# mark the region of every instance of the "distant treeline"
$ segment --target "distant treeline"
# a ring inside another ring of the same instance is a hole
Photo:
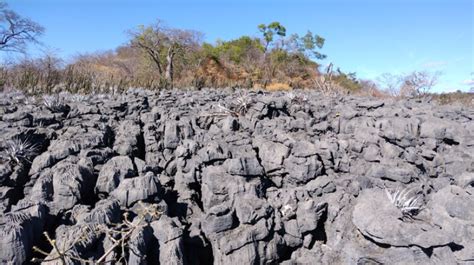
[[[214,44],[203,42],[203,34],[197,31],[180,29],[169,27],[159,21],[151,25],[140,26],[128,31],[128,42],[112,51],[81,55],[66,63],[54,53],[47,52],[40,58],[30,58],[26,56],[10,61],[0,61],[0,90],[18,89],[32,94],[53,93],[64,91],[76,93],[106,93],[140,87],[150,89],[225,87],[280,89],[307,88],[318,89],[325,93],[360,93],[378,96],[417,96],[427,94],[436,83],[438,75],[426,72],[414,72],[403,75],[384,74],[376,85],[373,81],[357,79],[356,73],[345,73],[331,63],[322,68],[320,62],[328,57],[321,52],[325,43],[324,38],[309,31],[303,35],[289,34],[284,26],[278,22],[258,25],[259,37],[243,36],[233,40],[225,41],[219,40]],[[0,52],[10,52],[27,55],[27,45],[33,43],[40,44],[38,38],[44,33],[44,28],[29,19],[21,17],[0,0]]]
[[[258,37],[243,36],[231,41],[218,41],[214,44],[202,42],[202,33],[194,31],[166,27],[160,22],[147,26],[140,26],[128,32],[129,42],[111,51],[77,56],[71,63],[66,64],[53,53],[46,53],[42,58],[30,59],[26,58],[9,63],[3,63],[0,69],[0,87],[21,89],[33,93],[54,92],[61,91],[82,92],[120,90],[132,87],[144,87],[152,89],[179,87],[244,87],[248,88],[257,87],[273,89],[304,88],[322,86],[321,75],[317,61],[327,56],[319,52],[324,46],[324,38],[309,31],[303,37],[296,34],[287,35],[286,28],[278,22],[257,26],[262,35]],[[331,73],[332,82],[344,89],[353,91],[363,89],[353,73],[346,74],[340,71],[335,71]]]

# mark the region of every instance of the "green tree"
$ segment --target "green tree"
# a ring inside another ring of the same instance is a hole
[[[232,62],[238,64],[240,64],[250,57],[254,56],[254,53],[263,53],[264,48],[258,39],[255,39],[248,36],[243,36],[237,39],[229,41],[219,41],[214,48],[210,43],[202,46],[208,51],[209,55],[213,56],[216,58],[226,58]]]
[[[259,32],[260,31],[263,35],[263,39],[265,43],[264,48],[264,52],[266,53],[270,44],[274,41],[274,36],[277,35],[281,37],[285,37],[286,35],[286,28],[278,22],[273,22],[268,25],[262,24],[258,25]]]
[[[288,45],[290,50],[304,54],[306,57],[321,60],[325,59],[327,56],[319,52],[320,49],[322,49],[325,43],[325,39],[317,34],[313,34],[311,31],[307,31],[307,33],[301,37],[297,34],[292,34],[288,40]]]

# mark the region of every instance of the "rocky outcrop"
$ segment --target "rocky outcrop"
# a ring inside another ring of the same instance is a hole
[[[0,263],[25,264],[33,258],[50,260],[44,263],[61,264],[59,251],[67,264],[81,264],[81,259],[126,261],[131,264],[470,264],[474,261],[474,109],[463,106],[440,106],[421,99],[392,100],[350,96],[326,97],[314,91],[294,91],[298,96],[281,92],[214,90],[188,91],[184,90],[153,92],[135,89],[120,95],[92,95],[83,97],[60,94],[64,111],[52,112],[39,101],[18,101],[16,97],[4,92],[0,101]],[[45,232],[56,242],[54,248],[41,234]],[[48,256],[33,250],[34,245]]]

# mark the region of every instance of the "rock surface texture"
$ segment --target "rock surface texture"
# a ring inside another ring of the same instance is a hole
[[[351,96],[326,97],[313,91],[273,92],[233,90],[167,91],[156,92],[134,89],[118,96],[104,95],[81,96],[64,94],[59,96],[66,107],[52,111],[39,100],[35,101],[16,94],[2,93],[0,100],[0,264],[28,264],[32,258],[44,259],[48,257],[33,250],[34,245],[49,255],[45,264],[62,264],[57,252],[67,253],[66,264],[82,264],[75,257],[90,260],[118,260],[132,264],[474,264],[474,109],[462,106],[440,106],[425,99],[384,100]],[[144,224],[127,233],[106,234],[119,223],[132,225],[140,222]],[[45,240],[44,231],[57,241],[55,249]],[[118,239],[125,238],[126,245],[114,247]],[[153,214],[144,211],[147,206],[157,210]]]

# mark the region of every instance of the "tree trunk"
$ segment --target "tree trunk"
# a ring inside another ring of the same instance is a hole
[[[170,88],[173,88],[173,60],[175,53],[174,49],[173,47],[169,47],[166,59],[167,59],[167,63],[165,75],[165,79],[166,79]]]

